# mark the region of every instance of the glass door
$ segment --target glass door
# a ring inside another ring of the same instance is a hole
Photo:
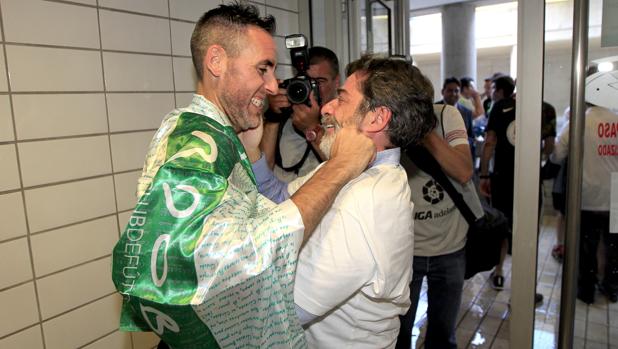
[[[392,40],[391,29],[393,24],[392,9],[394,1],[366,0],[360,1],[361,25],[361,52],[381,53],[392,54]]]

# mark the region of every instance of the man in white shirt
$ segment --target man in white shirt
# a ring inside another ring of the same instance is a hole
[[[322,107],[323,127],[327,130],[319,145],[323,153],[330,155],[336,135],[344,125],[353,125],[374,141],[377,151],[377,158],[363,174],[340,191],[332,207],[301,251],[294,290],[295,303],[310,348],[394,348],[399,328],[399,315],[404,314],[410,305],[409,288],[413,250],[412,207],[406,173],[399,163],[400,148],[420,141],[436,124],[432,103],[433,92],[429,81],[411,64],[402,60],[366,56],[348,66],[348,79],[339,91],[339,97]],[[249,152],[260,191],[278,202],[294,192],[314,174],[300,178],[286,186],[268,171],[263,157],[259,159],[259,150]]]
[[[597,283],[597,248],[602,235],[605,246],[605,271],[603,281],[599,284],[601,292],[605,294],[610,302],[618,302],[618,235],[609,233],[609,213],[610,209],[611,177],[613,172],[618,172],[618,115],[606,108],[598,106],[590,106],[586,111],[585,120],[582,186],[580,256],[577,297],[584,302],[590,304],[594,303],[594,296]],[[568,156],[569,134],[569,124],[561,130],[550,160],[555,163],[559,163]]]

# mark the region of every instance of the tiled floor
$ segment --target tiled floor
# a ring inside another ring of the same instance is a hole
[[[509,348],[509,332],[510,322],[509,318],[510,280],[511,263],[510,255],[505,263],[505,289],[499,292],[492,289],[488,280],[489,272],[479,274],[465,283],[462,303],[459,314],[457,332],[458,348],[492,348],[496,349]],[[543,227],[539,243],[537,292],[543,294],[544,302],[536,308],[534,348],[557,348],[557,333],[559,324],[558,320],[562,266],[550,254],[556,239],[555,234],[556,216],[546,215],[543,220]],[[618,303],[608,303],[605,297],[598,292],[595,304],[588,306],[578,300],[576,306],[574,348],[588,349],[599,348],[618,348]],[[427,309],[426,284],[424,284],[418,309],[412,339],[417,348],[423,348],[424,336],[427,320],[426,309]]]

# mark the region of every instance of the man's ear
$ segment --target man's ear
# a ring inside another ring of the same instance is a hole
[[[392,117],[392,111],[388,108],[383,106],[379,106],[374,111],[369,113],[366,118],[367,123],[365,125],[364,129],[369,132],[378,132],[382,131],[386,129]]]
[[[207,71],[215,77],[220,77],[225,71],[227,67],[227,54],[225,50],[222,46],[218,45],[212,45],[208,47],[208,48],[204,57],[203,65],[205,73],[207,69]]]

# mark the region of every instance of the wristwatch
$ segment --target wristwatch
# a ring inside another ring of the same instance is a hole
[[[312,142],[316,140],[317,139],[317,135],[316,131],[312,129],[309,129],[305,131],[305,138],[308,142]]]

